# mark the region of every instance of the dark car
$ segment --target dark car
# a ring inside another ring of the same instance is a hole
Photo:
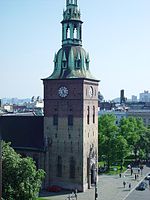
[[[59,192],[63,189],[62,188],[56,185],[54,185],[47,188],[48,193],[49,192]]]
[[[137,188],[135,189],[138,190],[145,190],[147,186],[147,183],[145,182],[141,182]]]
[[[150,174],[148,174],[145,178],[145,180],[150,180]]]

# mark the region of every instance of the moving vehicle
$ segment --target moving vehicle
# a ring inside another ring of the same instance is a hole
[[[145,190],[147,187],[147,183],[145,182],[141,182],[137,188],[135,189],[138,190]]]
[[[145,178],[145,180],[150,180],[150,172]]]

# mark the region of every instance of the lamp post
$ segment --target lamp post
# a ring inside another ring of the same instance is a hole
[[[97,181],[97,169],[95,169],[95,200],[98,200],[98,194]]]

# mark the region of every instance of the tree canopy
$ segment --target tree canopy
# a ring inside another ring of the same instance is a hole
[[[41,169],[37,170],[35,164],[35,163],[32,158],[26,157],[28,158],[22,158],[21,155],[16,153],[12,147],[10,147],[10,144],[3,142],[2,145],[2,170],[3,168],[2,175],[3,176],[2,183],[2,195],[3,199],[8,200],[21,200],[19,199],[26,200],[33,200],[37,198],[45,172]]]
[[[130,155],[134,153],[135,157],[137,160],[137,156],[143,158],[143,157],[147,157],[149,152],[150,152],[150,129],[144,126],[143,122],[141,118],[130,117],[126,118],[122,118],[118,126],[116,124],[116,118],[115,116],[110,114],[106,114],[99,117],[99,160],[105,160],[107,163],[108,167],[114,162],[120,160],[121,166],[122,167],[123,160],[130,154]]]

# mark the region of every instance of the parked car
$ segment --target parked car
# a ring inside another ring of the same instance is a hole
[[[54,185],[47,188],[48,193],[49,192],[59,192],[63,189],[62,188],[56,185]]]
[[[135,189],[138,190],[145,190],[147,186],[147,183],[145,182],[141,182],[137,188]]]
[[[150,172],[145,178],[145,180],[150,180]]]

